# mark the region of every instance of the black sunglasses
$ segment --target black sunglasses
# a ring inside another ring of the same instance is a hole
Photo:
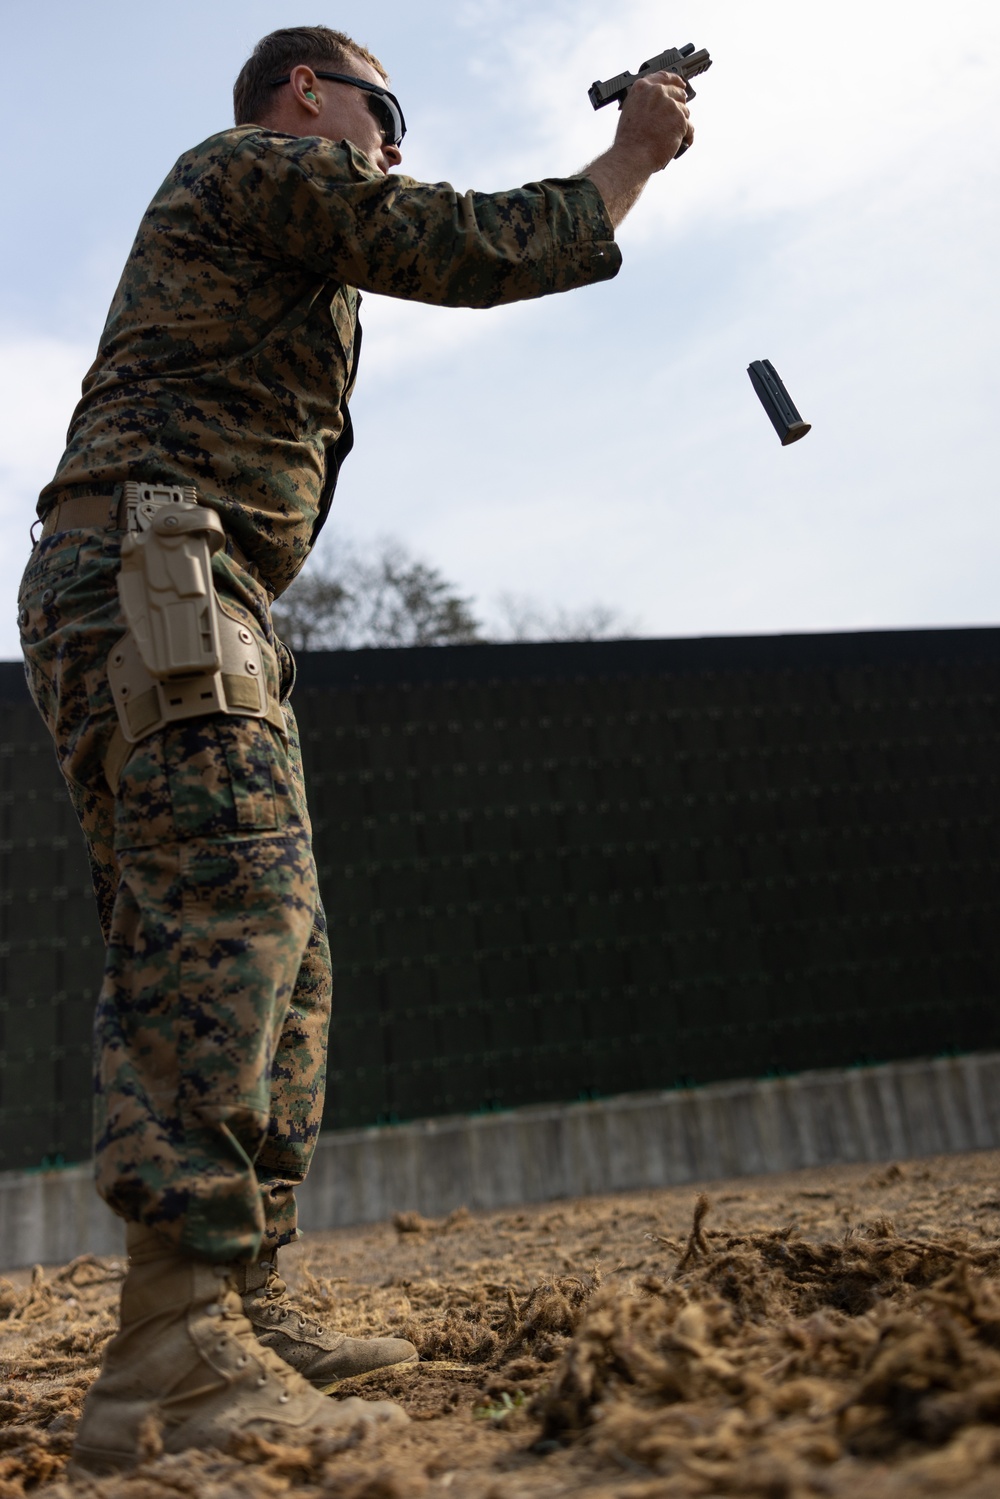
[[[337,73],[313,70],[317,78],[349,84],[366,92],[369,96],[369,108],[376,119],[386,141],[397,147],[402,143],[406,128],[401,106],[395,96],[385,88],[355,77]],[[269,82],[272,88],[290,83],[290,74]]]

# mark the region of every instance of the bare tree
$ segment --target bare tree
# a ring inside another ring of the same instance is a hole
[[[361,550],[345,542],[335,543],[308,561],[305,570],[274,605],[273,614],[278,634],[296,651],[347,649],[366,647],[550,641],[593,641],[635,635],[637,626],[616,608],[599,603],[574,609],[545,605],[527,595],[505,594],[497,601],[498,624],[488,628],[477,619],[472,603],[434,567],[416,558],[396,539],[385,538]]]
[[[562,641],[591,641],[627,638],[636,634],[636,624],[616,608],[598,602],[577,608],[547,607],[528,595],[505,593],[496,601],[502,622],[499,631],[490,632],[490,638],[519,642]]]
[[[272,613],[278,635],[295,651],[335,649],[345,646],[353,600],[343,580],[337,577],[334,569],[327,564],[300,574],[273,606]]]
[[[400,542],[390,539],[378,542],[367,556],[345,545],[311,560],[304,571],[274,605],[273,612],[277,632],[295,650],[303,651],[385,646],[407,646],[473,643],[484,638],[470,604],[436,568],[414,558]]]

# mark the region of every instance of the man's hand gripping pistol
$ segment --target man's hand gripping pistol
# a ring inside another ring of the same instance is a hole
[[[587,92],[595,111],[616,100],[621,108],[629,88],[640,78],[646,75],[662,71],[674,73],[684,79],[688,101],[695,97],[695,92],[690,83],[691,78],[706,71],[711,65],[711,59],[706,49],[695,50],[694,44],[687,44],[680,48],[669,48],[643,63],[637,73],[623,72],[605,81],[595,81]],[[687,143],[682,143],[674,159],[687,151]]]

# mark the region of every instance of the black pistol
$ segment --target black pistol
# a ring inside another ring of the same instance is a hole
[[[693,43],[679,48],[669,48],[643,63],[636,74],[626,71],[605,81],[595,81],[587,92],[595,111],[616,100],[621,107],[629,88],[642,76],[660,71],[667,71],[679,75],[685,82],[688,101],[695,97],[695,90],[691,87],[690,79],[706,71],[711,66],[712,62],[707,49],[696,50]],[[688,146],[683,142],[676,156],[682,155]]]

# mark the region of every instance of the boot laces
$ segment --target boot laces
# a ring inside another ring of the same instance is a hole
[[[287,1285],[279,1275],[273,1262],[266,1262],[268,1274],[265,1286],[255,1292],[255,1313],[275,1326],[296,1318],[298,1331],[312,1335],[321,1335],[323,1330],[320,1323],[306,1317],[289,1302]]]

